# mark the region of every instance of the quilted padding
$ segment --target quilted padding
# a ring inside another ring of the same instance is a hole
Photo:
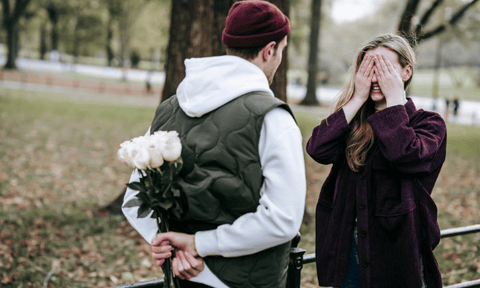
[[[281,107],[292,113],[286,104],[264,92],[252,92],[239,97],[209,113],[197,118],[188,117],[180,108],[176,95],[159,104],[151,129],[152,133],[159,130],[168,131],[178,131],[182,144],[182,156],[184,164],[178,186],[185,194],[185,212],[181,219],[171,219],[170,230],[192,234],[198,231],[211,230],[222,224],[230,224],[241,215],[256,211],[260,197],[260,189],[263,183],[262,170],[258,148],[261,128],[265,115],[274,108]],[[285,286],[284,283],[288,261],[289,242],[253,255],[232,258],[214,257],[206,257],[205,261],[211,270],[230,287],[276,287]],[[254,286],[262,282],[261,286]]]

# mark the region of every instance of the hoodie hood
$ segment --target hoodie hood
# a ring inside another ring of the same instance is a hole
[[[240,57],[227,55],[212,57],[185,59],[186,75],[184,79],[179,85],[176,92],[180,107],[189,117],[200,117],[212,111],[234,99],[249,92],[258,91],[268,92],[273,97],[274,95],[269,86],[268,80],[262,70],[251,62]]]

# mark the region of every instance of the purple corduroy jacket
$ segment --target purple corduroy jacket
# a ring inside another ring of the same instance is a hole
[[[313,130],[312,135],[307,144],[306,151],[313,159],[322,164],[333,164],[329,175],[322,186],[316,210],[316,254],[317,274],[320,286],[338,286],[342,287],[346,274],[355,219],[357,220],[361,287],[397,288],[418,288],[422,287],[420,254],[423,258],[424,274],[428,288],[442,287],[441,275],[433,251],[440,239],[440,231],[437,221],[437,208],[431,197],[431,193],[446,156],[446,129],[445,122],[438,114],[417,109],[410,98],[407,104],[389,107],[374,114],[367,119],[375,134],[375,143],[369,152],[363,169],[359,172],[353,172],[346,163],[345,154],[345,139],[354,126],[347,123],[343,109],[332,114]]]

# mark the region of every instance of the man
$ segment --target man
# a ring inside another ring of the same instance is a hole
[[[137,219],[137,208],[123,208],[124,213],[130,222],[152,246],[153,257],[160,266],[175,248],[176,252],[172,265],[175,273],[181,280],[181,287],[285,287],[291,239],[297,234],[303,217],[306,187],[302,141],[300,131],[287,105],[275,98],[269,86],[282,59],[282,52],[287,43],[287,36],[290,31],[289,19],[274,5],[265,1],[252,0],[237,2],[230,8],[221,40],[227,47],[227,55],[186,60],[186,76],[177,89],[177,94],[160,104],[148,133],[160,130],[166,131],[177,130],[182,142],[182,156],[184,164],[178,184],[185,196],[188,208],[180,220],[171,219],[170,226],[172,232],[157,234],[155,219],[147,218]],[[137,193],[128,189],[124,201],[128,202]],[[136,181],[139,176],[135,171],[130,181]]]

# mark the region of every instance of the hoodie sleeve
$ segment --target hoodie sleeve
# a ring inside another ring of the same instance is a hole
[[[246,214],[238,218],[234,223],[222,225],[213,230],[198,232],[195,235],[196,248],[200,256],[219,255],[226,257],[233,257],[251,254],[289,241],[296,235],[300,227],[303,217],[305,202],[306,186],[304,160],[301,133],[294,120],[288,112],[281,108],[277,108],[266,114],[261,131],[259,149],[263,173],[265,178],[261,191],[260,203],[255,212]]]

